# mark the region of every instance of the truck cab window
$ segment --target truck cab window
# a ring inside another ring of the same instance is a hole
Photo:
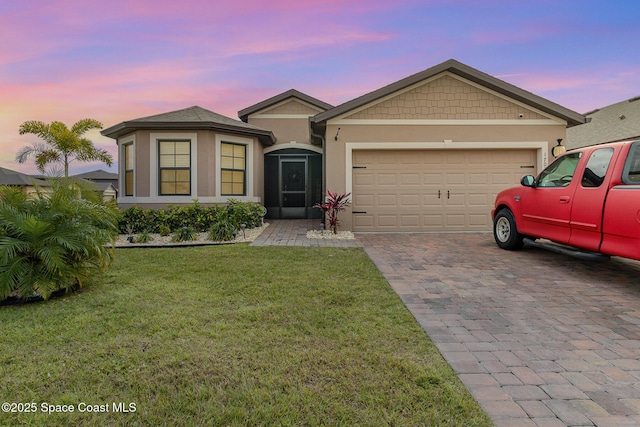
[[[592,153],[586,166],[582,179],[582,187],[599,187],[603,182],[606,175],[612,157],[614,152],[613,148],[605,148],[596,150]]]
[[[630,150],[624,167],[622,179],[624,183],[629,184],[640,184],[640,141],[635,141]]]
[[[550,165],[542,172],[538,178],[537,187],[567,187],[571,182],[582,153],[578,152],[579,153],[571,153],[559,158]]]

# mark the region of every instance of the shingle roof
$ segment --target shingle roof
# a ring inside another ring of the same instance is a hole
[[[19,172],[4,168],[0,168],[0,185],[25,186],[37,185],[40,186],[50,186],[50,183],[44,180],[32,177],[28,175]]]
[[[243,122],[247,121],[249,115],[257,112],[290,98],[297,98],[324,111],[334,108],[334,106],[318,99],[305,94],[294,89],[291,89],[287,91],[260,102],[244,109],[239,111],[238,115]]]
[[[73,176],[89,180],[118,180],[118,174],[116,173],[109,172],[99,169],[97,170],[91,171],[79,174],[73,175]]]
[[[126,121],[101,131],[102,135],[116,139],[122,136],[137,130],[217,130],[258,137],[264,145],[272,145],[276,142],[272,132],[216,113],[197,106],[193,106],[184,109]]]
[[[569,129],[567,131],[567,140],[566,144],[568,149],[577,148],[604,143],[636,139],[640,139],[640,97],[635,97],[585,114],[589,122]]]
[[[564,120],[571,126],[575,126],[585,122],[584,116],[550,101],[459,62],[451,59],[440,64],[371,92],[317,115],[312,119],[317,123],[325,122],[348,112],[425,80],[444,72],[449,72],[530,106]]]
[[[99,182],[92,182],[92,183],[98,190],[102,192],[106,191],[110,186],[115,192],[116,190],[116,188],[111,183],[107,182],[101,182],[97,181]]]

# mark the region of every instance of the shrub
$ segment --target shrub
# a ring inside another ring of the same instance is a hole
[[[148,230],[144,230],[143,232],[139,234],[140,235],[135,238],[135,243],[145,243],[149,242],[153,240],[153,237],[149,234]]]
[[[208,236],[209,240],[218,241],[231,241],[234,237],[234,231],[236,231],[236,228],[231,222],[223,220],[215,223],[210,227]]]
[[[182,242],[195,240],[195,232],[193,228],[188,226],[185,226],[176,231],[174,235],[173,236],[172,241],[177,242]]]
[[[104,272],[113,260],[113,249],[107,243],[113,243],[118,231],[117,224],[118,210],[112,206],[82,198],[91,190],[85,190],[81,182],[64,179],[52,180],[51,191],[44,193],[40,191],[34,196],[20,195],[18,190],[0,186],[0,300],[12,295],[27,297],[39,295],[46,299],[54,292],[63,289],[67,290],[82,286],[96,274]]]
[[[125,234],[136,233],[140,232],[146,228],[147,221],[145,213],[143,209],[137,206],[133,206],[128,208],[123,211],[119,221],[118,227],[121,234]]]
[[[158,231],[161,236],[167,236],[171,234],[171,230],[169,226],[165,224],[160,224],[158,227]]]
[[[240,224],[245,224],[248,229],[261,226],[266,210],[262,205],[252,202],[242,202],[231,199],[227,205],[203,206],[195,199],[193,205],[179,206],[170,205],[165,209],[145,209],[135,206],[124,209],[118,223],[119,233],[124,234],[140,233],[147,229],[150,233],[157,232],[167,235],[184,227],[191,227],[198,232],[210,229],[213,224],[220,221],[226,221],[232,223],[236,229],[240,229]],[[131,231],[127,232],[129,226]]]
[[[349,204],[348,198],[351,193],[341,194],[341,195],[327,191],[324,203],[318,203],[313,207],[321,209],[326,216],[333,234],[337,234],[337,228],[339,224],[338,213],[344,210]]]
[[[223,215],[225,216],[227,220],[239,228],[241,224],[245,224],[247,228],[253,228],[261,226],[263,218],[266,212],[265,208],[261,205],[253,202],[248,202],[244,203],[234,199],[229,199],[227,206]]]

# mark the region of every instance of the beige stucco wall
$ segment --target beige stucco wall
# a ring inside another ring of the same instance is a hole
[[[304,117],[296,118],[269,118],[253,117],[249,118],[248,122],[253,125],[272,131],[277,140],[276,144],[287,144],[293,141],[303,144],[310,144],[309,120],[309,116]]]
[[[292,98],[283,102],[261,111],[261,114],[270,114],[293,115],[304,115],[311,116],[316,114],[322,110],[318,109],[302,102],[294,98]]]
[[[152,131],[143,130],[127,135],[119,139],[118,143],[129,141],[134,137],[135,157],[134,180],[135,184],[134,197],[125,197],[122,188],[118,200],[120,208],[136,205],[148,208],[157,208],[164,207],[168,204],[180,205],[193,203],[192,199],[196,198],[204,205],[223,203],[230,197],[223,197],[216,193],[216,185],[219,174],[216,156],[216,145],[218,141],[240,142],[252,147],[251,169],[247,168],[247,179],[251,181],[253,189],[247,184],[247,195],[243,197],[239,196],[230,198],[248,201],[260,201],[264,198],[263,191],[264,169],[263,146],[256,137],[250,137],[204,130],[194,131],[190,130]],[[192,183],[197,188],[192,188],[192,196],[158,196],[152,197],[152,188],[157,185],[157,178],[153,179],[153,172],[157,173],[157,159],[152,159],[152,152],[151,145],[156,143],[156,139],[166,133],[168,138],[181,134],[185,137],[194,135],[197,142],[196,151],[191,153]],[[119,166],[120,182],[124,185],[123,166]],[[151,142],[152,135],[156,138]],[[195,168],[197,175],[193,175]]]
[[[305,145],[311,144],[309,118],[323,111],[316,107],[312,106],[297,99],[292,98],[253,114],[248,117],[248,123],[273,132],[277,140],[276,145],[282,145],[294,143]],[[267,149],[271,150],[274,148],[270,147]]]

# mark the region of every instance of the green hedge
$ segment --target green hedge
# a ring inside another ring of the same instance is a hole
[[[118,224],[120,234],[148,232],[157,233],[168,227],[171,233],[186,227],[190,227],[197,232],[204,232],[209,230],[211,226],[219,222],[227,222],[239,229],[241,224],[245,224],[247,229],[261,226],[263,217],[266,211],[262,205],[252,202],[241,202],[230,198],[228,205],[203,206],[196,200],[192,205],[176,206],[171,205],[166,209],[145,209],[135,206],[124,209]]]

